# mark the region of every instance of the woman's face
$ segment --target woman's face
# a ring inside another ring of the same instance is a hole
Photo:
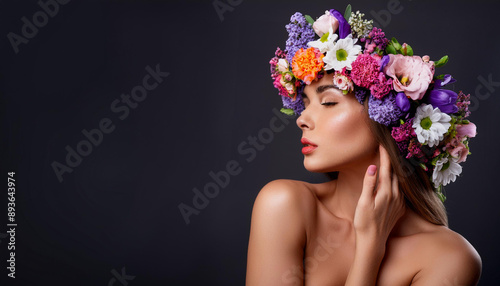
[[[374,162],[378,148],[378,144],[375,139],[366,122],[368,116],[363,106],[357,100],[353,94],[344,94],[338,89],[333,86],[333,74],[327,74],[322,78],[312,83],[304,88],[304,103],[306,108],[295,123],[303,130],[302,142],[305,146],[302,150],[304,154],[304,167],[311,172],[328,172],[339,171],[357,168]]]

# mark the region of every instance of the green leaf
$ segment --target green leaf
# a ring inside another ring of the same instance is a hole
[[[436,75],[435,79],[444,79],[444,76],[446,75],[442,74],[437,76]]]
[[[312,23],[313,25],[315,21],[310,15],[306,15],[304,16],[306,20],[306,21],[312,25]]]
[[[387,49],[385,49],[388,54],[395,54],[397,53],[396,50],[393,45],[389,44],[386,48]]]
[[[344,14],[344,18],[348,21],[349,21],[349,19],[351,16],[351,11],[352,9],[350,4],[347,5],[349,6],[347,6]]]
[[[448,57],[447,55],[446,55],[442,57],[439,61],[434,64],[436,66],[434,67],[439,67],[443,66],[447,63],[449,58]]]
[[[287,115],[294,115],[294,111],[291,109],[281,108],[280,111],[281,112]]]
[[[396,50],[401,50],[402,46],[401,45],[396,39],[394,36],[391,40],[392,45],[393,45]]]
[[[409,56],[413,56],[413,50],[410,45],[406,44],[406,55]]]

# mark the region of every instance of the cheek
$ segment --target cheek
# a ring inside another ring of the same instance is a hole
[[[347,160],[351,159],[355,159],[359,156],[364,156],[370,152],[376,144],[376,142],[371,131],[365,121],[367,115],[363,114],[361,110],[356,109],[356,111],[352,111],[352,110],[340,113],[336,116],[328,119],[325,123],[325,127],[328,131],[324,134],[328,134],[328,138],[325,138],[328,145],[328,153],[332,154],[336,154],[337,159],[343,159]]]

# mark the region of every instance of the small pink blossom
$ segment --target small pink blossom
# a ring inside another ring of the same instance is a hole
[[[321,37],[323,34],[328,33],[330,28],[332,28],[334,33],[336,32],[339,26],[339,22],[338,21],[329,11],[325,11],[325,14],[321,16],[314,22],[313,26],[312,26],[317,35]]]
[[[286,59],[279,59],[277,64],[277,68],[279,72],[285,72],[289,71],[289,65]]]
[[[336,72],[334,75],[333,82],[335,86],[341,90],[345,91],[350,92],[354,90],[353,82],[352,81],[349,77],[344,74],[340,72]]]
[[[433,78],[434,72],[434,64],[424,62],[420,56],[406,56],[399,54],[396,55],[390,54],[390,61],[384,69],[385,73],[393,79],[394,90],[398,92],[403,92],[413,100],[418,100],[422,99],[430,84]]]

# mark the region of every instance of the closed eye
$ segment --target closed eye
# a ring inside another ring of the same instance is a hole
[[[321,105],[329,106],[333,106],[337,104],[337,102],[323,102],[325,103],[321,103]]]

